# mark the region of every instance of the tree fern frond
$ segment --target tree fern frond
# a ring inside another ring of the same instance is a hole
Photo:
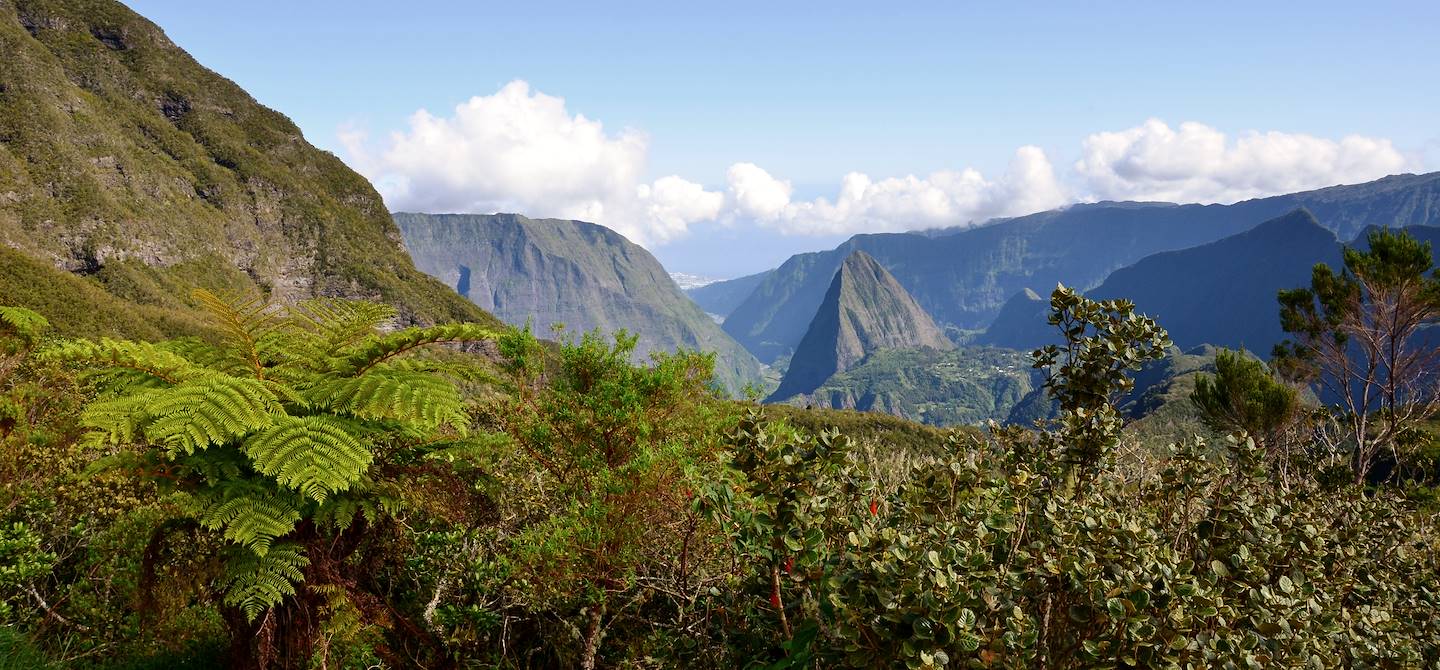
[[[191,295],[210,313],[219,329],[234,346],[233,363],[246,369],[255,378],[264,378],[264,365],[258,343],[265,334],[275,328],[279,320],[277,314],[265,300],[259,297],[226,299],[204,289],[196,288]]]
[[[97,342],[84,340],[70,341],[42,353],[43,358],[87,364],[94,366],[128,370],[140,373],[171,384],[177,383],[204,371],[185,357],[151,343],[119,340],[103,339]]]
[[[362,376],[330,379],[305,390],[304,395],[312,405],[367,420],[392,420],[409,423],[428,430],[447,424],[463,428],[468,421],[460,394],[454,385],[435,375],[382,369],[373,369]]]
[[[298,418],[287,418],[248,438],[243,445],[243,450],[252,460],[259,472],[272,477],[280,484],[297,490],[318,502],[323,502],[331,495],[348,489],[361,480],[374,457],[365,443],[349,432],[341,421],[319,416]]]
[[[145,428],[146,438],[175,450],[187,453],[226,443],[269,426],[284,414],[271,388],[262,381],[211,373],[186,381],[149,398],[146,410],[155,418]]]
[[[87,439],[99,444],[129,444],[135,442],[143,424],[149,421],[150,415],[146,410],[149,403],[167,390],[162,388],[145,390],[122,396],[92,402],[82,413],[80,419],[81,426],[91,429]]]
[[[329,499],[317,506],[312,518],[316,525],[333,527],[337,530],[343,530],[347,528],[353,523],[357,516],[361,516],[371,523],[379,518],[380,510],[375,501],[370,499],[352,495],[340,494]]]
[[[248,488],[207,499],[197,499],[196,518],[202,526],[211,530],[222,531],[225,538],[249,549],[263,557],[272,547],[272,543],[278,538],[293,531],[301,516],[298,502],[288,494],[272,492],[257,488]]]
[[[34,344],[49,326],[49,321],[39,314],[31,310],[19,307],[0,306],[0,334],[12,335],[27,343]]]
[[[480,325],[465,323],[455,323],[436,326],[410,328],[374,338],[347,357],[340,372],[354,376],[362,374],[379,364],[417,348],[431,344],[473,342],[498,339],[503,334]]]
[[[329,298],[305,301],[288,310],[292,323],[305,331],[313,341],[318,354],[327,357],[334,356],[343,349],[359,343],[374,335],[380,327],[391,321],[396,316],[396,309],[387,305],[369,302]]]
[[[296,585],[304,579],[304,568],[310,564],[301,547],[287,543],[274,546],[267,552],[262,554],[241,549],[226,562],[226,570],[222,580],[226,590],[224,604],[240,608],[252,622],[263,611],[278,604],[286,597],[296,594]]]

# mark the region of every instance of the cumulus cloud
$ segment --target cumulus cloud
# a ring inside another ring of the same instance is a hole
[[[642,245],[655,246],[685,236],[697,222],[752,223],[795,235],[829,235],[908,230],[979,223],[997,217],[1023,215],[1083,200],[1164,200],[1178,202],[1225,202],[1374,179],[1421,166],[1440,153],[1431,145],[1405,155],[1384,139],[1353,135],[1336,140],[1301,134],[1249,131],[1233,137],[1207,125],[1187,121],[1174,128],[1154,118],[1130,129],[1092,134],[1081,142],[1081,158],[1060,175],[1043,150],[1031,145],[1017,149],[1004,173],[989,178],[975,169],[943,170],[928,175],[878,178],[857,171],[843,175],[834,196],[797,201],[790,182],[751,162],[734,163],[725,173],[725,190],[713,190],[675,174],[647,181],[648,138],[636,129],[607,130],[601,122],[568,110],[564,99],[533,90],[517,79],[491,95],[472,97],[445,116],[417,110],[402,129],[377,142],[351,127],[338,135],[352,165],[374,182],[391,209],[433,212],[516,212],[538,217],[574,218],[607,225]]]
[[[1004,175],[991,181],[975,170],[940,171],[923,178],[914,176],[876,180],[863,173],[853,172],[843,176],[835,199],[819,198],[807,201],[793,201],[791,185],[750,163],[735,164],[727,173],[728,189],[735,213],[790,234],[848,234],[862,232],[897,231],[976,223],[995,217],[1020,215],[1057,207],[1069,200],[1043,150],[1027,145],[1017,151]]]
[[[1354,135],[1337,140],[1280,132],[1245,132],[1232,140],[1224,133],[1201,123],[1187,122],[1174,129],[1160,120],[1152,119],[1130,129],[1092,134],[1083,141],[1082,157],[1073,168],[1093,198],[1119,200],[1161,200],[1177,202],[1227,202],[1317,188],[1338,184],[1364,182],[1405,170],[1410,162],[1388,140]]]
[[[516,80],[489,96],[477,96],[459,105],[445,118],[421,109],[410,117],[407,129],[393,133],[376,149],[364,134],[347,128],[339,137],[356,168],[373,181],[392,209],[434,212],[490,213],[500,211],[517,212],[532,216],[574,218],[608,225],[640,244],[659,244],[684,234],[692,222],[717,218],[725,196],[674,175],[645,183],[648,139],[636,130],[608,133],[600,122],[568,111],[564,99],[533,91],[526,82]]]

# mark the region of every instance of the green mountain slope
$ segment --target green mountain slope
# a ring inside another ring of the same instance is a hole
[[[652,254],[606,227],[578,221],[528,218],[515,214],[475,215],[396,213],[395,218],[417,266],[508,323],[520,325],[530,320],[542,335],[555,323],[563,323],[572,333],[599,328],[608,332],[622,328],[639,336],[637,354],[642,357],[652,351],[685,348],[717,352],[716,379],[736,394],[747,384],[760,382],[759,363],[681,291]]]
[[[373,187],[334,156],[311,146],[287,117],[262,106],[233,83],[198,64],[155,25],[111,0],[27,0],[0,3],[0,246],[12,248],[49,266],[85,276],[88,282],[135,303],[185,310],[184,288],[198,277],[216,288],[260,289],[286,301],[322,295],[376,298],[398,305],[405,321],[488,320],[488,315],[415,269],[401,247],[398,232]],[[179,289],[182,297],[154,295],[156,289]],[[55,281],[53,276],[33,275],[17,281]]]
[[[707,313],[723,317],[727,316],[750,295],[757,286],[773,271],[767,271],[728,280],[723,280],[685,291],[688,296]]]
[[[880,412],[935,426],[971,425],[988,419],[1003,421],[1008,417],[1013,406],[1029,394],[1041,380],[1031,368],[1028,354],[1013,350],[987,347],[964,347],[946,352],[930,348],[884,350],[873,353],[857,366],[831,377],[811,393],[794,397],[787,402],[795,405]]]
[[[1027,287],[1045,290],[1060,282],[1086,290],[1097,287],[1110,273],[1155,253],[1183,249],[1223,239],[1303,206],[1315,214],[1321,225],[1347,239],[1367,225],[1406,226],[1440,224],[1440,173],[1389,177],[1369,183],[1247,201],[1230,205],[1178,205],[1159,203],[1105,203],[1078,205],[962,230],[855,236],[834,250],[794,256],[768,276],[726,319],[724,329],[767,363],[795,349],[821,301],[836,268],[852,251],[862,250],[876,258],[938,323],[970,329],[987,326],[1007,300]]]
[[[896,280],[870,255],[857,251],[848,256],[834,275],[824,299],[799,345],[779,386],[770,400],[779,400],[812,391],[833,375],[848,369],[873,352],[885,349],[926,347],[945,351],[953,347],[933,321]]]
[[[1026,288],[1006,301],[989,327],[975,339],[974,343],[1023,350],[1032,350],[1057,340],[1056,328],[1047,322],[1050,310],[1049,301],[1030,289]]]

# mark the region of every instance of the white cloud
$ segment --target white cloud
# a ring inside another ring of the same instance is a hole
[[[1093,198],[1117,200],[1161,200],[1179,202],[1229,202],[1341,184],[1363,182],[1406,170],[1410,162],[1388,140],[1354,135],[1337,140],[1280,132],[1245,132],[1232,141],[1222,132],[1200,123],[1187,122],[1174,129],[1161,121],[1152,119],[1139,126],[1116,132],[1094,133],[1084,140],[1082,157],[1073,167]]]
[[[724,196],[676,176],[643,183],[648,151],[647,137],[634,129],[608,134],[600,122],[567,111],[564,99],[533,91],[526,82],[516,80],[489,96],[477,96],[457,106],[450,117],[438,117],[423,109],[410,116],[407,130],[393,133],[380,149],[372,150],[363,134],[348,128],[339,137],[356,167],[374,182],[392,209],[434,212],[517,212],[532,216],[572,218],[605,224],[641,244],[659,244],[684,234],[691,222],[717,218]]]
[[[1042,148],[1020,146],[1004,173],[991,179],[974,169],[942,170],[929,175],[877,178],[856,171],[843,176],[833,197],[796,201],[791,183],[748,161],[732,164],[725,173],[726,190],[712,190],[674,174],[647,182],[648,138],[638,130],[607,131],[600,122],[568,111],[565,100],[533,90],[517,79],[491,95],[473,97],[442,117],[420,109],[409,118],[407,127],[376,143],[351,127],[338,135],[351,163],[374,182],[392,209],[434,212],[515,212],[538,217],[574,218],[604,224],[643,245],[656,246],[684,236],[698,222],[751,223],[795,235],[829,235],[908,230],[979,223],[995,217],[1023,215],[1080,200],[1164,200],[1178,202],[1226,202],[1373,179],[1422,166],[1440,152],[1430,145],[1405,156],[1387,140],[1354,135],[1337,140],[1280,132],[1245,132],[1233,138],[1205,124],[1186,122],[1175,128],[1153,119],[1130,129],[1092,134],[1082,141],[1081,157],[1065,175],[1058,175]]]
[[[994,217],[1024,214],[1064,205],[1068,199],[1043,151],[1037,147],[1029,146],[1019,148],[1004,175],[991,182],[976,170],[940,171],[923,178],[912,176],[875,180],[863,173],[853,172],[843,176],[836,199],[819,198],[811,201],[792,201],[790,183],[777,179],[758,166],[747,163],[736,164],[728,170],[729,193],[736,213],[791,234],[847,234],[863,232],[898,231],[981,222]]]

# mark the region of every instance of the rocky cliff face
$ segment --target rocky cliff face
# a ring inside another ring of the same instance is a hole
[[[857,251],[847,257],[833,277],[828,290],[794,356],[779,388],[770,399],[777,400],[812,391],[833,375],[845,371],[873,352],[885,349],[927,347],[944,351],[953,347],[930,317],[892,276],[870,255]]]
[[[733,393],[760,380],[758,362],[684,295],[652,254],[606,227],[578,221],[528,218],[515,214],[471,215],[397,213],[395,217],[417,266],[508,323],[520,325],[530,321],[542,336],[553,323],[563,323],[569,332],[626,330],[638,336],[637,357],[645,361],[650,351],[672,351],[680,347],[717,353],[716,378]]]
[[[177,267],[200,265],[213,269],[201,278],[213,288],[260,289],[285,302],[321,295],[380,299],[398,306],[409,321],[486,320],[489,316],[415,269],[401,247],[398,231],[372,185],[333,156],[310,145],[290,119],[261,105],[230,81],[201,66],[168,39],[161,29],[117,2],[106,0],[25,0],[0,4],[0,244],[123,293],[138,283],[172,283]]]

